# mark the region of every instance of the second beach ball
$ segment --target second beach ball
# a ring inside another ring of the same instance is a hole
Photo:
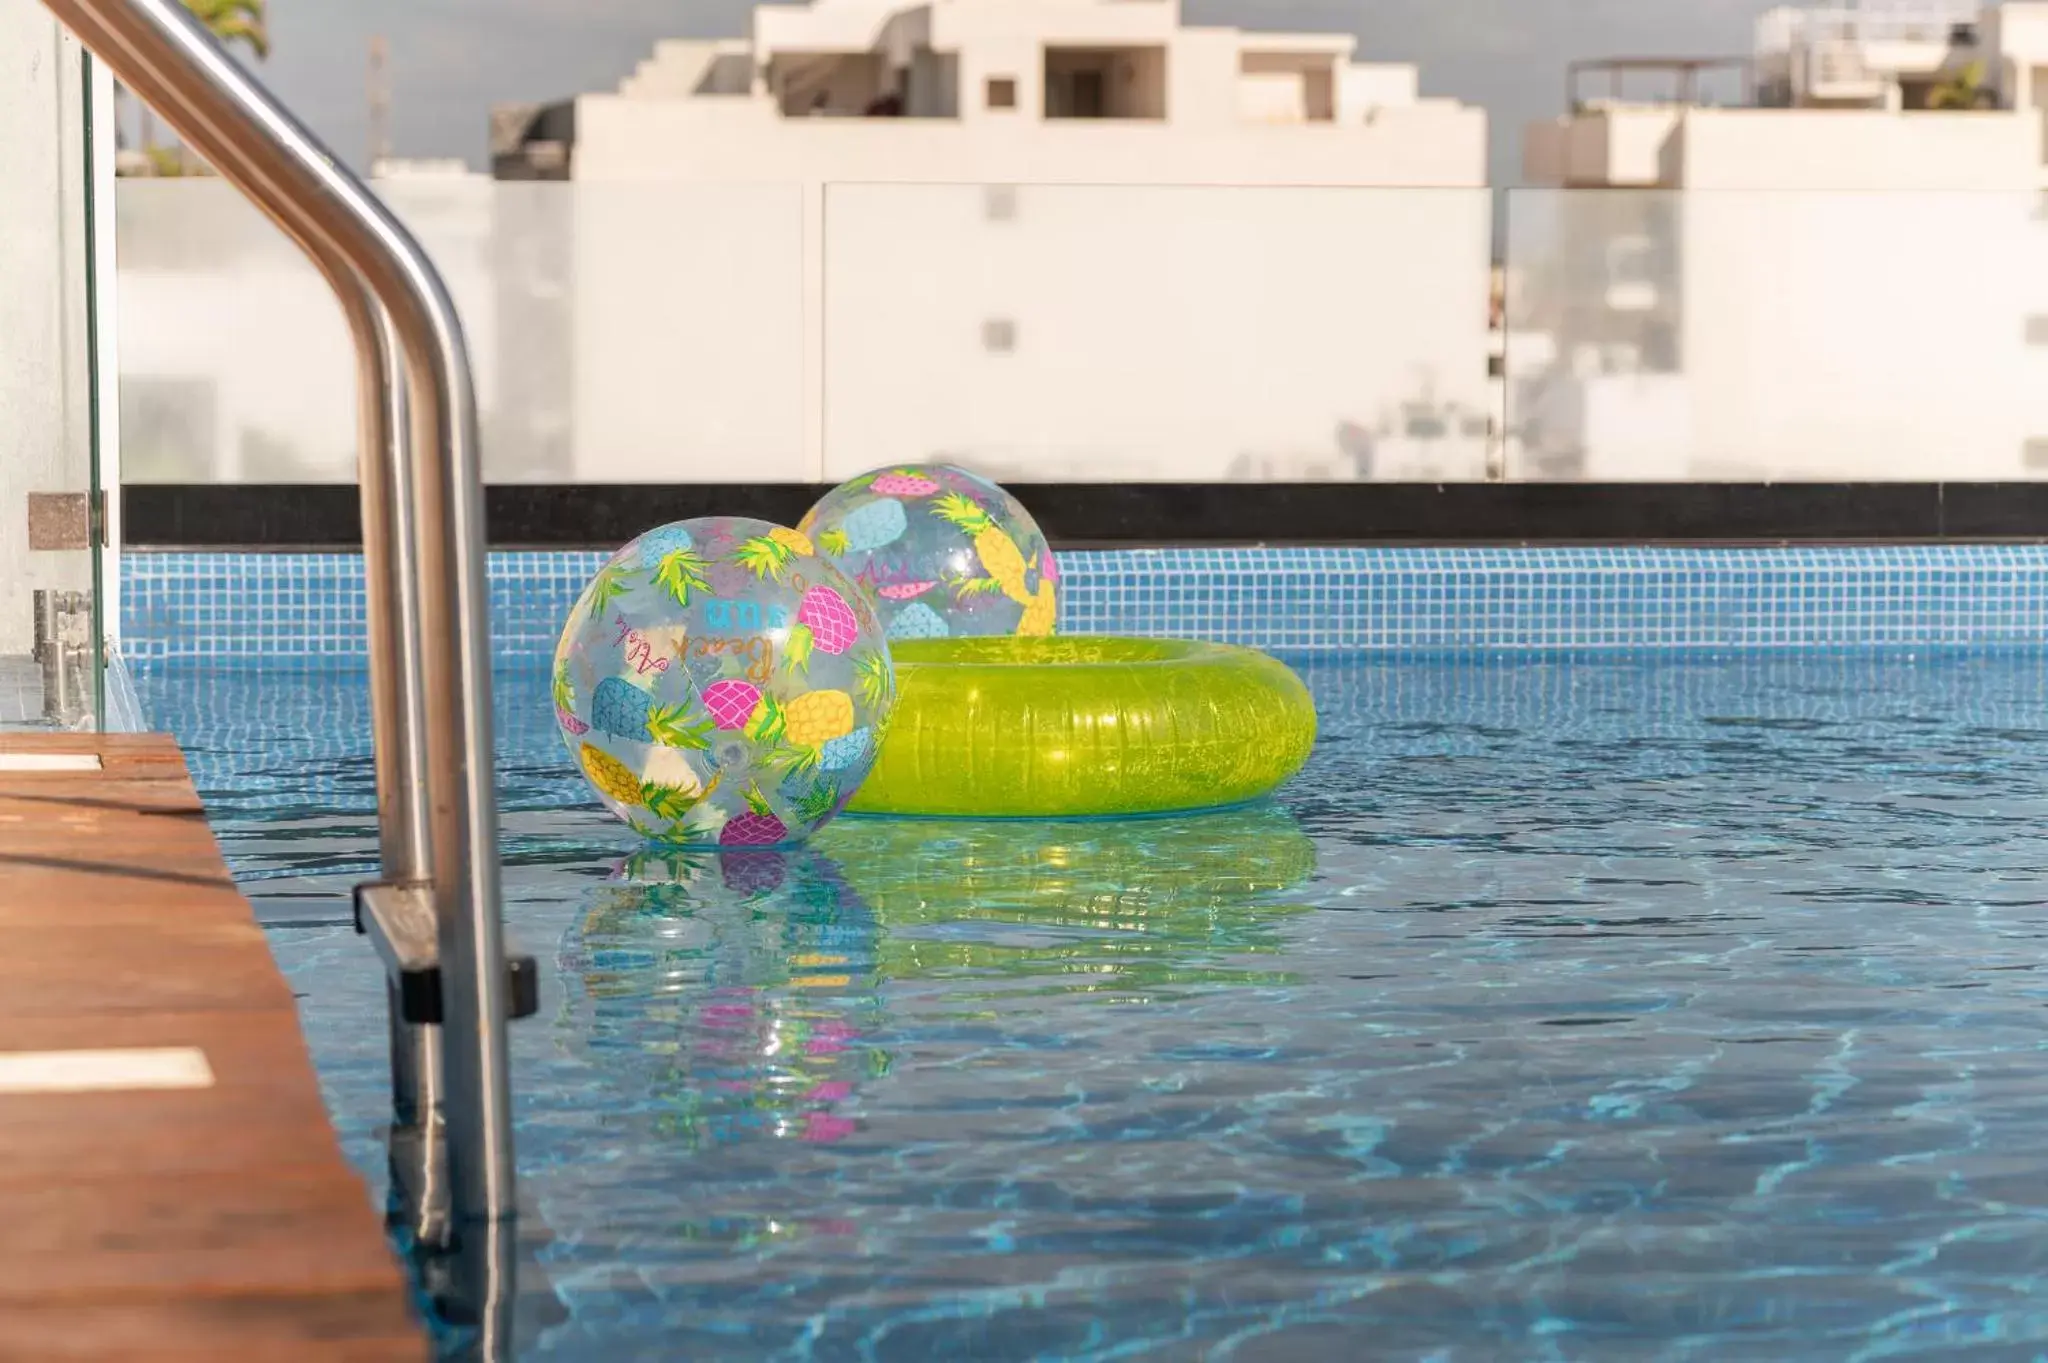
[[[1039,527],[1018,500],[992,481],[950,465],[921,465],[869,472],[834,488],[810,510],[798,527],[825,557],[872,593],[891,640],[994,635],[1045,636],[1055,632],[1059,576],[1054,558]]]

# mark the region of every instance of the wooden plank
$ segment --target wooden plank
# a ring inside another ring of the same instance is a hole
[[[95,908],[89,897],[75,896],[69,904],[78,921],[66,926],[12,929],[0,933],[0,1015],[31,1013],[78,1015],[106,1012],[182,1012],[203,1009],[274,1009],[290,1005],[291,997],[259,929],[248,916],[241,922],[134,924],[106,927],[90,921]]]
[[[361,1183],[322,1166],[271,1173],[257,1182],[238,1170],[190,1174],[173,1183],[154,1175],[117,1175],[44,1187],[17,1187],[7,1190],[7,1217],[0,1221],[0,1302],[29,1302],[143,1293],[363,1292],[392,1286],[392,1257],[381,1240],[345,1234],[364,1209]]]
[[[217,1363],[239,1359],[323,1363],[425,1363],[430,1354],[403,1297],[382,1290],[358,1293],[251,1294],[135,1296],[100,1301],[85,1310],[72,1301],[0,1304],[0,1363]]]
[[[73,818],[143,813],[203,816],[203,807],[185,778],[70,773],[37,773],[10,771],[0,773],[0,814],[29,817],[31,822],[48,815]]]
[[[206,825],[180,753],[162,736],[0,735],[0,751],[99,754],[101,773],[0,771],[0,1053],[194,1048],[206,1057],[195,1087],[12,1092],[0,1097],[0,1363],[18,1359],[194,1363],[236,1357],[375,1363],[430,1356],[402,1273],[360,1179],[342,1158],[302,1039],[293,998]]]

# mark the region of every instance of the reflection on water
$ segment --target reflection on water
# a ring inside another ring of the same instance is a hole
[[[949,997],[968,1004],[1037,993],[1088,994],[1104,1002],[1154,1002],[1188,986],[1285,981],[1240,960],[1277,950],[1279,918],[1301,911],[1266,902],[1306,881],[1315,870],[1315,847],[1284,808],[1263,806],[1175,819],[1027,823],[844,819],[820,839],[820,853],[834,857],[884,928],[879,967],[885,978],[992,976],[989,989],[955,988]]]
[[[625,858],[607,884],[591,889],[580,923],[565,943],[560,968],[579,977],[596,1013],[593,1045],[637,1048],[641,1090],[660,1108],[657,1129],[691,1147],[766,1136],[833,1145],[856,1134],[856,1089],[890,1071],[884,983],[928,978],[949,981],[943,1011],[970,1017],[1005,999],[1048,992],[1128,1005],[1162,1001],[1189,987],[1287,983],[1287,974],[1238,963],[1279,949],[1278,920],[1304,910],[1266,902],[1314,873],[1314,846],[1284,810],[1269,805],[1178,820],[1051,823],[846,820],[811,847],[795,851],[687,852],[648,847]],[[990,978],[987,989],[960,986],[978,975]]]
[[[580,976],[597,1013],[597,1045],[611,1038],[636,1037],[645,1056],[645,1091],[661,1110],[655,1125],[663,1134],[693,1146],[764,1135],[833,1144],[851,1134],[854,1120],[841,1111],[861,1076],[886,1072],[889,1058],[870,1041],[880,1019],[874,919],[831,861],[809,851],[740,853],[645,851],[626,858],[611,882],[591,890],[580,926],[565,945],[561,967]]]

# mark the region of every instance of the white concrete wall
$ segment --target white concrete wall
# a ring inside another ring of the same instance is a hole
[[[86,551],[31,551],[28,546],[27,495],[88,491],[91,468],[86,268],[89,245],[85,227],[86,161],[82,51],[35,0],[0,0],[0,363],[0,654],[23,655],[33,646],[32,594],[37,589],[90,590],[92,557]]]
[[[959,80],[958,128],[1034,125],[1043,117],[1046,99],[1043,45],[1031,39],[990,36],[958,47]],[[1014,104],[1007,108],[995,107],[989,100],[990,81],[1011,81],[1015,88]]]
[[[1337,117],[1340,122],[1355,123],[1381,109],[1413,106],[1420,99],[1419,72],[1414,65],[1386,63],[1347,63],[1338,66],[1339,80]]]
[[[1604,132],[1598,153],[1603,159],[1606,182],[1618,185],[1652,186],[1665,181],[1671,170],[1671,142],[1681,125],[1682,116],[1678,110],[1666,108],[1612,110],[1583,120]],[[1589,173],[1576,154],[1573,160],[1574,181],[1580,183],[1599,183],[1601,173]]]
[[[641,98],[683,98],[695,96],[745,96],[752,88],[752,56],[750,46],[738,40],[665,40],[658,43],[651,58],[643,62],[620,86],[620,94]]]
[[[987,75],[1017,76],[1022,116],[1042,105],[1042,63],[1034,46],[1027,67],[961,55],[961,120],[783,120],[769,107],[754,101],[636,101],[603,94],[578,99],[574,172],[577,182],[658,180],[706,183],[920,182],[925,183],[1171,183],[1197,185],[1317,184],[1398,187],[1482,187],[1485,183],[1486,117],[1481,109],[1426,104],[1383,110],[1371,124],[1322,128],[1227,126],[1198,130],[1151,122],[1039,123],[1034,117],[975,116]]]
[[[1308,103],[1304,72],[1298,69],[1247,71],[1240,76],[1238,112],[1245,122],[1276,124],[1300,124],[1308,121]]]
[[[2016,112],[1890,114],[1878,111],[1740,110],[1690,110],[1678,135],[1677,186],[1694,189],[1881,191],[2007,191],[2039,182],[2042,128],[2037,116]]]
[[[1750,190],[2004,190],[2041,181],[2043,123],[2034,111],[1955,113],[1791,109],[1713,109],[1642,105],[1605,108],[1529,125],[1524,132],[1524,176],[1534,184],[1586,187],[1648,187]]]
[[[1182,131],[1199,132],[1233,128],[1240,120],[1237,90],[1240,70],[1239,32],[1229,29],[1187,28],[1175,34],[1167,71],[1167,107],[1170,120]]]
[[[2008,104],[2019,109],[2040,109],[2048,105],[2048,4],[2036,0],[2010,0],[1986,12],[1984,28],[1985,44],[1999,56],[1990,74],[2002,91]]]
[[[1532,184],[1549,186],[1652,187],[1667,182],[1674,165],[1673,140],[1686,114],[1677,108],[1647,105],[1598,109],[1572,116],[1539,121],[1526,126],[1523,135],[1523,177]]]

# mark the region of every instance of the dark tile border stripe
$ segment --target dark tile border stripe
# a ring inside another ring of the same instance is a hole
[[[1838,544],[2048,540],[2048,483],[1528,484],[1143,484],[1012,484],[1057,547],[1184,545]],[[550,485],[507,483],[485,491],[490,542],[498,548],[603,548],[616,546],[655,524],[709,514],[741,514],[793,525],[827,487],[808,484]],[[123,489],[124,540],[137,547],[300,549],[347,549],[361,543],[357,491],[351,485],[131,485]]]

